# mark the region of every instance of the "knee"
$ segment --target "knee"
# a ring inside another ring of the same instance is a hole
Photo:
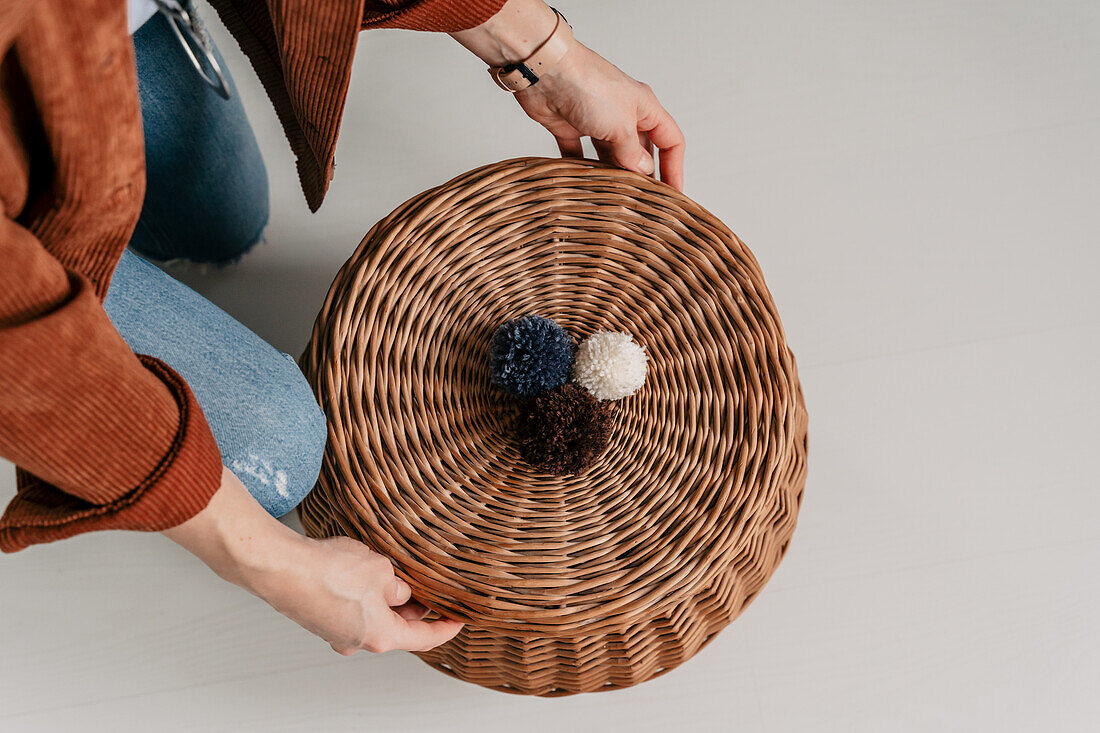
[[[278,518],[298,505],[313,487],[317,479],[327,438],[326,419],[304,377],[291,357],[279,352],[276,361],[268,375],[272,386],[252,409],[253,429],[246,443],[235,447],[232,456],[224,456],[226,463],[269,514]]]

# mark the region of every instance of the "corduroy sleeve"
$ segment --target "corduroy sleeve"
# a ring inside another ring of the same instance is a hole
[[[398,28],[410,30],[437,32],[455,32],[475,27],[492,17],[505,4],[505,0],[415,0],[411,2],[399,0],[366,0],[363,19],[363,28]]]
[[[61,266],[29,231],[5,217],[0,217],[0,455],[19,466],[19,490],[0,519],[0,550],[10,553],[32,544],[57,540],[87,531],[107,529],[160,530],[177,525],[200,511],[220,486],[221,455],[198,404],[186,383],[163,362],[134,354],[111,324],[89,280]]]
[[[424,31],[453,32],[474,27],[489,19],[505,4],[503,0],[269,0],[210,0],[213,7],[248,57],[275,108],[295,157],[302,189],[311,211],[319,209],[334,173],[334,151],[346,98],[358,32],[368,28],[398,28]]]

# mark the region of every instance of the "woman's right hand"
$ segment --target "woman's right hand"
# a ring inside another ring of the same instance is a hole
[[[552,69],[538,71],[538,82],[514,95],[524,112],[554,135],[562,156],[584,158],[581,137],[590,137],[601,160],[644,175],[653,175],[655,171],[652,146],[660,151],[660,179],[682,192],[685,145],[683,133],[649,87],[633,79],[595,52],[574,40],[565,54]],[[555,30],[560,18],[543,0],[508,0],[495,15],[476,27],[450,34],[460,43],[492,67],[505,66],[528,58]]]
[[[328,642],[339,654],[350,655],[360,650],[383,652],[394,650],[425,651],[449,640],[463,627],[461,623],[444,619],[427,622],[422,619],[428,610],[411,599],[411,589],[406,582],[396,577],[390,561],[360,542],[344,537],[315,540],[299,536],[299,545],[292,565],[250,580],[255,592],[281,613]]]
[[[420,652],[442,644],[457,634],[463,624],[445,619],[424,622],[425,608],[411,599],[410,586],[395,576],[391,562],[357,541],[344,537],[315,540],[300,535],[268,515],[229,469],[224,467],[221,486],[204,509],[185,523],[162,532],[201,559],[223,578],[254,593],[289,618],[328,642],[334,650],[346,656],[360,650],[379,652],[400,649]]]

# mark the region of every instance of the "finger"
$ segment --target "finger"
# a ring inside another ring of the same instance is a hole
[[[396,648],[412,651],[426,651],[446,642],[453,638],[463,627],[462,623],[448,619],[440,619],[432,621],[414,620],[408,620],[395,613],[391,641]]]
[[[343,656],[350,656],[356,653],[360,649],[352,647],[347,647],[339,646],[335,644],[330,644],[330,647],[335,651]]]
[[[660,149],[660,179],[682,193],[684,186],[684,175],[683,170],[685,150],[685,145],[681,143],[672,147]]]
[[[582,142],[579,136],[575,138],[571,138],[555,137],[562,158],[583,158],[584,154]]]
[[[640,122],[642,129],[646,130],[650,139],[660,151],[660,172],[661,180],[681,191],[683,190],[683,166],[686,143],[682,132],[670,114],[666,111],[654,100],[654,109]]]
[[[411,597],[412,593],[411,587],[403,580],[395,576],[392,581],[386,587],[384,595],[385,602],[391,607],[400,606],[408,602]]]
[[[612,139],[604,142],[609,143],[613,163],[625,169],[646,175],[653,175],[655,168],[653,157],[643,147],[640,142],[635,128],[621,134]]]
[[[419,620],[424,618],[429,612],[427,608],[415,600],[412,600],[402,605],[393,608],[394,612],[398,613],[401,617],[408,621]]]
[[[563,158],[584,158],[584,153],[581,138],[581,133],[572,125],[560,118],[543,123],[548,132],[555,138],[559,151]]]
[[[637,133],[639,139],[639,143],[652,160],[654,152],[654,147],[649,137],[648,133],[642,130],[638,130]]]
[[[601,140],[593,139],[592,142],[597,154],[598,159],[603,162],[611,164],[615,163],[611,144]]]

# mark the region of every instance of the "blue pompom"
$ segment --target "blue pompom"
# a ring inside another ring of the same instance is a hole
[[[536,315],[528,315],[503,323],[494,334],[491,346],[491,383],[513,394],[523,397],[530,397],[565,384],[569,379],[574,358],[574,339],[564,328],[552,320]]]

